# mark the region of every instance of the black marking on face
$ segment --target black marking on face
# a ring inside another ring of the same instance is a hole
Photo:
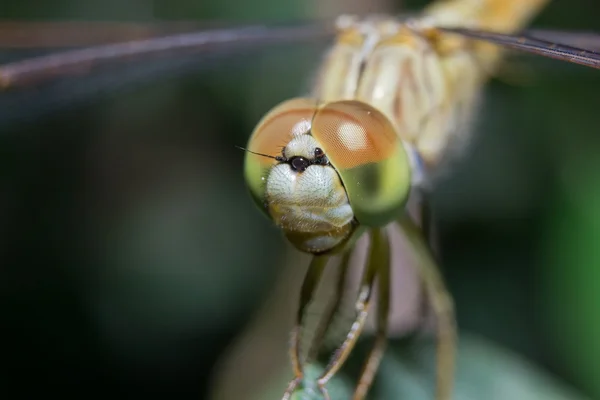
[[[314,151],[314,157],[313,163],[319,165],[327,165],[330,163],[329,162],[325,154],[321,148],[317,147]]]
[[[285,157],[285,147],[282,151],[283,156],[277,156],[276,159],[278,162],[289,164],[294,171],[299,172],[304,172],[309,166],[314,165],[321,165],[325,166],[327,165],[331,166],[331,165],[323,150],[317,147],[313,153],[315,158],[311,159],[300,156],[295,156],[288,158]]]
[[[303,172],[311,165],[311,161],[305,158],[300,156],[295,156],[297,157],[292,157],[289,161],[291,166],[293,170],[299,172]]]

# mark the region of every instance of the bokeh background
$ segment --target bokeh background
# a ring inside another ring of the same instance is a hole
[[[160,395],[175,398],[277,398],[290,377],[286,350],[287,336],[307,258],[290,250],[280,235],[254,207],[245,190],[242,174],[243,153],[233,146],[244,145],[256,121],[275,103],[305,91],[327,43],[274,46],[207,59],[173,60],[147,73],[152,65],[136,64],[116,68],[102,77],[83,76],[53,85],[0,94],[0,328],[1,380],[5,398],[29,398],[35,393],[66,395]],[[507,64],[506,72],[488,86],[469,149],[436,186],[433,202],[437,220],[443,270],[455,299],[463,341],[457,398],[600,399],[600,132],[598,126],[600,75],[595,70],[527,57]],[[361,1],[187,0],[154,1],[74,0],[4,0],[0,6],[1,20],[111,20],[149,22],[160,20],[217,21],[224,24],[331,17],[340,13],[397,12],[422,6],[424,2]],[[555,0],[534,22],[538,27],[600,31],[600,5],[594,0]],[[416,381],[429,390],[434,380],[403,365],[403,355],[414,347],[398,339],[391,349],[383,380],[376,392],[377,399],[397,399],[403,389],[387,382]],[[0,50],[0,60],[5,62],[43,50]],[[430,398],[419,391],[413,398]]]

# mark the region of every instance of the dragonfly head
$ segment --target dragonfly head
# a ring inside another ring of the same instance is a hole
[[[410,189],[410,164],[402,144],[389,120],[382,113],[365,103],[353,100],[333,102],[318,106],[312,99],[297,98],[282,103],[270,111],[259,123],[249,139],[245,162],[245,179],[254,200],[270,219],[280,227],[292,244],[302,251],[315,254],[335,251],[344,248],[362,232],[360,227],[376,227],[386,225],[402,212]]]

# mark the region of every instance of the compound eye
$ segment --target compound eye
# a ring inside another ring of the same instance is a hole
[[[306,132],[310,129],[313,116],[317,105],[314,99],[296,98],[282,103],[271,110],[259,123],[250,137],[247,147],[250,151],[274,157],[281,156],[282,150],[290,141],[295,136]],[[271,158],[256,156],[255,160],[264,165],[271,165],[276,161]]]
[[[394,128],[386,116],[368,104],[357,101],[341,101],[328,104],[318,111],[313,121],[312,134],[323,147],[324,152],[337,169],[347,169],[370,163],[376,163],[391,157],[396,151],[396,146],[399,140]]]
[[[355,217],[359,223],[370,227],[383,226],[391,221],[401,213],[409,192],[411,184],[410,164],[401,141],[389,119],[377,109],[359,101],[340,101],[327,104],[317,112],[313,120],[311,131],[313,136],[321,146],[329,162],[337,171],[344,185]]]

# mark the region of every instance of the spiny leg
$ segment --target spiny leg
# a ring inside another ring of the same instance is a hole
[[[375,342],[370,352],[359,379],[358,384],[353,396],[353,400],[360,400],[364,399],[372,383],[386,348],[387,338],[388,321],[390,308],[390,290],[391,278],[390,251],[389,240],[385,230],[382,230],[382,234],[381,249],[378,257],[380,257],[377,275],[378,284],[377,323],[377,328]]]
[[[345,292],[345,287],[348,268],[352,253],[352,251],[347,251],[343,256],[342,260],[339,267],[340,268],[333,297],[327,306],[316,330],[308,353],[307,360],[308,361],[314,360],[317,356],[326,334],[340,305],[340,304]]]
[[[291,336],[290,354],[295,377],[289,384],[281,400],[289,400],[296,386],[301,382],[304,373],[301,360],[301,350],[300,348],[302,324],[306,309],[311,300],[321,278],[325,267],[330,257],[323,255],[318,255],[313,257],[310,264],[301,289],[299,306]]]
[[[430,249],[424,239],[422,233],[409,216],[405,215],[399,222],[400,228],[411,244],[418,258],[416,265],[417,270],[423,282],[426,294],[432,306],[437,322],[437,373],[436,400],[447,400],[451,399],[453,387],[455,360],[456,340],[457,336],[453,302],[451,297],[445,286],[444,282]]]
[[[367,316],[376,275],[381,268],[381,262],[386,260],[384,255],[383,260],[381,254],[386,254],[387,239],[382,229],[373,229],[371,232],[371,242],[368,262],[362,278],[355,308],[357,313],[357,316],[350,329],[344,341],[331,358],[325,370],[317,381],[317,383],[324,397],[329,400],[329,396],[325,387],[327,383],[339,370],[348,357],[364,327]]]

